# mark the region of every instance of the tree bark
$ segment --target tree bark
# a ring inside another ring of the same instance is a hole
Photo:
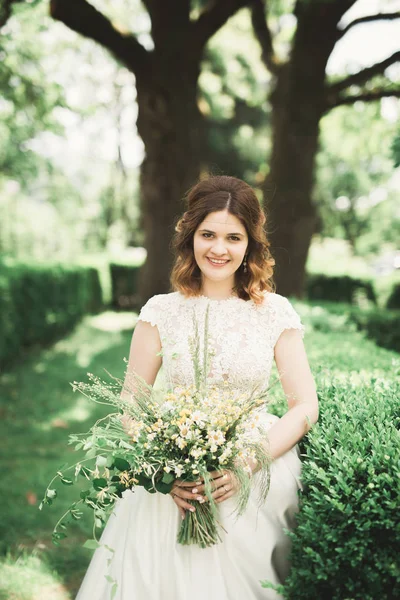
[[[197,105],[197,84],[199,63],[187,57],[166,55],[170,69],[165,68],[163,59],[155,61],[148,76],[137,79],[138,105],[138,130],[145,146],[145,158],[141,168],[140,200],[142,225],[145,233],[146,261],[140,272],[139,285],[139,304],[155,294],[169,290],[169,277],[173,260],[173,255],[170,246],[176,220],[184,208],[182,200],[186,192],[198,178],[204,149],[202,117]],[[170,64],[176,59],[176,65]]]
[[[322,115],[321,94],[309,94],[307,89],[300,89],[290,81],[290,75],[287,71],[281,73],[278,84],[271,98],[272,108],[272,128],[273,142],[269,176],[267,177],[264,196],[269,238],[276,263],[274,279],[277,287],[277,292],[285,296],[294,295],[301,297],[304,292],[305,265],[312,236],[314,232],[317,220],[316,210],[311,201],[311,196],[314,180],[315,157],[318,149],[319,121]]]
[[[145,159],[141,168],[141,187],[140,196],[142,224],[145,232],[145,243],[147,258],[139,277],[139,291],[137,301],[140,306],[151,296],[169,290],[169,277],[173,256],[170,250],[171,237],[174,232],[174,222],[183,209],[182,198],[199,176],[204,148],[202,118],[197,106],[197,85],[202,54],[206,43],[235,12],[247,4],[251,0],[214,0],[207,4],[196,20],[190,20],[190,0],[143,0],[151,20],[151,33],[155,48],[148,52],[133,35],[123,34],[87,0],[50,0],[51,15],[79,33],[96,41],[106,48],[135,75],[139,110],[137,126],[145,147]]]
[[[326,67],[329,57],[337,42],[349,30],[360,23],[378,20],[391,20],[399,18],[400,13],[391,13],[371,15],[357,19],[342,29],[337,28],[344,13],[354,4],[355,0],[316,1],[296,0],[294,14],[297,20],[296,33],[288,60],[283,64],[275,54],[274,43],[263,9],[268,9],[268,0],[252,0],[252,16],[254,31],[259,40],[265,65],[275,77],[275,86],[271,95],[273,140],[270,170],[265,186],[264,195],[269,237],[272,251],[276,261],[275,280],[278,293],[287,296],[293,295],[303,297],[305,290],[305,267],[312,236],[318,226],[318,215],[312,200],[316,154],[318,150],[319,124],[323,115],[333,107],[358,101],[372,101],[389,96],[399,97],[399,86],[388,85],[351,94],[346,93],[351,86],[362,86],[400,59],[400,51],[384,60],[333,83],[326,83]]]
[[[317,212],[312,200],[316,156],[318,149],[319,123],[326,109],[325,75],[327,62],[337,40],[337,24],[344,9],[337,3],[314,3],[298,2],[296,7],[297,29],[289,60],[278,68],[275,87],[270,97],[272,109],[272,134],[273,140],[269,174],[266,180],[264,192],[264,205],[267,219],[268,235],[271,242],[271,250],[276,262],[274,278],[277,290],[281,295],[303,297],[305,289],[305,267],[312,236],[317,226]]]

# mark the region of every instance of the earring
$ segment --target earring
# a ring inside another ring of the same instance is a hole
[[[244,273],[247,273],[247,258],[245,255],[243,263],[244,270]]]

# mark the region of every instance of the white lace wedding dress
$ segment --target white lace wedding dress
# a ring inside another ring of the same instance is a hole
[[[124,493],[107,523],[100,541],[115,550],[111,564],[106,563],[111,555],[101,546],[95,552],[75,600],[110,600],[112,584],[104,576],[109,575],[118,582],[115,600],[268,600],[282,598],[275,591],[261,587],[260,581],[282,582],[289,570],[288,554],[291,540],[283,531],[295,527],[295,515],[298,510],[298,491],[301,487],[301,463],[296,445],[272,463],[270,490],[265,504],[258,510],[256,487],[251,494],[245,514],[238,519],[231,514],[235,503],[231,498],[219,505],[221,521],[227,533],[222,532],[223,543],[205,549],[177,544],[176,539],[181,520],[177,507],[169,495],[150,494],[142,488]],[[291,328],[299,329],[304,336],[304,327],[290,302],[281,295],[266,292],[262,306],[234,297],[219,301],[202,296],[187,298],[178,292],[153,296],[143,307],[138,318],[158,327],[162,346],[164,375],[173,386],[186,385],[194,382],[187,337],[193,333],[193,314],[197,318],[201,334],[206,307],[210,305],[209,318],[212,352],[209,379],[216,383],[227,378],[239,388],[250,389],[257,385],[262,389],[268,385],[274,354],[274,346],[283,330]],[[265,411],[263,419],[266,430],[279,419]]]

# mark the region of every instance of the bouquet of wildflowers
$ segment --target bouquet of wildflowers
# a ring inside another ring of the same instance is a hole
[[[73,481],[65,472],[72,469],[76,480],[80,475],[86,479],[88,486],[57,523],[53,532],[53,541],[56,545],[64,536],[68,517],[80,520],[82,513],[80,507],[86,506],[93,510],[94,520],[93,536],[96,541],[96,530],[105,524],[115,504],[125,490],[135,490],[135,486],[142,486],[150,493],[168,494],[177,478],[186,481],[203,479],[208,502],[204,504],[196,503],[196,512],[187,511],[178,533],[178,542],[182,544],[196,544],[207,547],[220,542],[218,506],[212,496],[212,471],[224,469],[232,471],[239,483],[236,510],[238,516],[245,511],[252,484],[248,460],[257,461],[260,468],[259,489],[259,503],[264,502],[269,490],[270,472],[270,457],[265,445],[266,437],[259,428],[259,411],[265,407],[267,391],[257,394],[254,390],[246,394],[240,393],[226,381],[221,385],[209,385],[207,380],[208,366],[208,308],[205,319],[204,360],[200,361],[200,338],[195,321],[195,335],[189,340],[194,370],[194,384],[187,387],[176,387],[166,390],[154,390],[136,372],[126,372],[124,381],[111,376],[112,382],[106,382],[89,373],[90,383],[72,383],[73,388],[94,401],[115,406],[118,410],[95,423],[88,433],[70,435],[69,443],[74,444],[76,450],[86,450],[85,458],[73,465],[58,471],[46,489],[41,506],[52,503],[58,492],[51,486],[58,477],[64,485],[73,485]]]

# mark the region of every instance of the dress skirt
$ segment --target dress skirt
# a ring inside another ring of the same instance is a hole
[[[170,495],[150,494],[140,487],[133,492],[128,489],[118,501],[104,529],[100,542],[114,549],[113,555],[102,546],[95,551],[75,600],[111,600],[112,583],[105,579],[107,575],[118,582],[114,600],[277,600],[283,598],[273,590],[261,587],[260,581],[269,580],[277,584],[283,582],[289,571],[290,566],[288,558],[291,542],[283,529],[293,529],[296,525],[295,517],[298,510],[298,493],[301,488],[301,465],[299,449],[297,445],[272,462],[270,489],[265,503],[259,508],[257,486],[252,490],[245,513],[239,519],[232,512],[236,503],[232,497],[219,505],[221,523],[227,533],[221,530],[222,543],[203,549],[197,546],[182,546],[176,541],[181,519],[178,509]],[[266,412],[261,418],[266,430],[279,418]]]

